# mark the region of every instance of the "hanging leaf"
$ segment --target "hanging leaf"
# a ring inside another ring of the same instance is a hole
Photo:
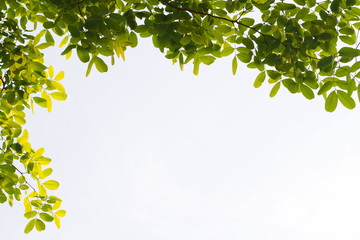
[[[326,99],[325,103],[325,107],[326,111],[331,112],[335,111],[336,108],[338,103],[338,97],[336,91],[334,91],[329,94],[329,95]]]
[[[108,67],[104,61],[100,58],[96,56],[94,58],[93,56],[93,61],[95,65],[97,70],[100,72],[106,72],[108,71]]]

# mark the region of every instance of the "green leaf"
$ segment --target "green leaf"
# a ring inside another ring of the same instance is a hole
[[[275,9],[282,11],[283,10],[288,10],[295,9],[296,7],[296,5],[282,2],[278,2],[275,7]]]
[[[255,22],[256,21],[252,18],[241,18],[240,20],[241,24],[243,24],[247,26],[252,26]]]
[[[65,36],[62,40],[59,45],[59,48],[61,48],[68,42],[69,36]]]
[[[304,6],[306,3],[306,1],[304,0],[295,0],[293,1],[299,5]]]
[[[88,50],[87,50],[84,48],[80,46],[77,46],[77,54],[80,60],[85,63],[89,61],[90,59],[89,53]]]
[[[76,37],[76,38],[80,37],[80,32],[78,27],[71,25],[69,25],[68,28],[69,32],[71,33],[72,37]]]
[[[235,75],[236,74],[238,65],[236,56],[235,56],[232,61],[232,74]]]
[[[38,213],[37,211],[30,211],[24,214],[24,216],[28,219],[35,217]]]
[[[281,84],[281,82],[277,82],[272,88],[270,92],[270,97],[272,97],[276,96],[276,95],[278,92],[280,88]]]
[[[312,7],[315,6],[316,2],[316,0],[306,0],[306,3],[308,7]]]
[[[196,59],[195,61],[194,59],[194,64],[193,73],[194,75],[198,75],[199,71],[200,63],[200,61]]]
[[[46,188],[50,190],[54,190],[58,189],[59,185],[59,183],[57,181],[53,180],[49,180],[43,183],[43,184]]]
[[[3,203],[7,201],[7,196],[3,193],[1,189],[0,190],[0,203]]]
[[[338,97],[336,91],[332,91],[326,99],[325,104],[325,110],[329,112],[331,112],[335,111],[336,108],[338,103]]]
[[[41,231],[45,230],[46,227],[43,221],[39,219],[35,219],[35,226],[37,231]]]
[[[254,86],[255,88],[259,88],[261,86],[265,79],[266,75],[265,71],[261,72],[260,72],[256,78],[254,82]]]
[[[228,47],[224,48],[221,52],[221,56],[223,56],[223,57],[231,55],[234,51],[234,48],[232,47]]]
[[[360,50],[348,47],[344,47],[339,50],[339,55],[345,57],[355,57],[360,56]]]
[[[46,29],[49,29],[55,26],[54,22],[48,21],[47,21],[43,23],[43,27]]]
[[[329,57],[322,58],[318,63],[318,68],[322,69],[332,65],[333,63],[333,57],[331,56],[327,56]]]
[[[108,71],[108,67],[104,61],[100,58],[96,56],[94,56],[93,59],[94,62],[97,70],[100,72],[106,72]]]
[[[298,92],[299,86],[296,82],[291,79],[284,79],[283,81],[282,79],[282,83],[291,93],[295,93]]]
[[[356,4],[356,0],[346,0],[346,5],[348,6],[352,6]]]
[[[29,221],[24,230],[25,233],[27,234],[32,231],[35,225],[36,219],[33,219]]]
[[[356,43],[356,38],[354,38],[347,36],[342,35],[338,37],[340,38],[340,40],[345,43],[349,45],[352,45]]]
[[[320,95],[324,93],[325,93],[332,88],[334,84],[333,83],[332,81],[328,81],[330,82],[326,82],[322,87],[321,86],[318,92],[318,95]]]
[[[198,58],[201,62],[207,65],[208,65],[212,64],[215,60],[216,58],[212,56],[202,56]]]
[[[335,13],[338,13],[339,11],[340,4],[340,0],[332,0],[330,6],[331,11]]]
[[[61,101],[63,101],[67,99],[67,94],[62,92],[54,92],[49,95],[56,100]]]
[[[190,35],[188,35],[184,36],[180,41],[180,43],[183,47],[184,46],[188,45],[191,41],[191,39],[192,39]]]
[[[312,90],[312,89],[307,86],[303,84],[301,84],[300,87],[301,92],[304,96],[306,98],[310,100],[314,98],[314,94]]]
[[[30,64],[31,66],[34,70],[35,71],[41,72],[45,70],[46,68],[46,66],[39,62],[31,62]]]
[[[355,63],[351,66],[350,71],[353,72],[357,71],[360,67],[360,62],[357,62]]]
[[[347,93],[343,91],[339,90],[337,91],[338,97],[340,101],[346,108],[351,109],[355,108],[356,105],[355,102],[348,93]]]
[[[52,38],[52,33],[51,35],[50,31],[46,31],[45,38],[46,42],[50,43],[54,44],[52,46],[54,45],[55,42],[53,36]]]
[[[52,222],[54,219],[52,216],[47,213],[40,213],[39,215],[41,219],[47,222]]]
[[[34,102],[40,106],[44,108],[47,108],[47,102],[44,98],[38,97],[33,97]]]
[[[24,125],[26,122],[26,120],[22,117],[18,115],[14,115],[14,120],[18,123],[22,125]]]
[[[88,64],[87,70],[86,72],[86,76],[87,78],[90,74],[92,69],[92,67],[94,63],[94,58],[92,58]]]

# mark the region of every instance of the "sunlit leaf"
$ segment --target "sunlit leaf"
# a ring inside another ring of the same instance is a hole
[[[53,180],[49,180],[43,183],[43,184],[46,188],[50,190],[54,190],[58,189],[59,185],[59,183],[57,181]]]

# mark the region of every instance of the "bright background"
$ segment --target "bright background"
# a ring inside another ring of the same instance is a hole
[[[12,208],[1,204],[0,239],[14,240],[73,239],[85,240],[110,239],[139,240],[302,240],[358,240],[360,236],[360,166],[358,140],[360,134],[359,107],[351,111],[341,107],[334,113],[325,112],[322,97],[309,101],[300,95],[292,95],[283,87],[274,99],[269,98],[269,85],[256,90],[251,86],[258,72],[248,69],[242,64],[236,76],[232,76],[230,59],[220,60],[211,66],[200,68],[200,76],[193,76],[191,64],[182,72],[146,41],[141,41],[139,48],[127,50],[127,62],[120,61],[105,74],[92,73],[90,78],[84,78],[86,66],[74,57],[67,61],[56,52],[51,52],[47,60],[57,71],[65,70],[67,77],[63,81],[69,96],[67,101],[55,103],[51,114],[38,107],[34,115],[29,117],[27,126],[34,148],[46,147],[46,156],[53,158],[54,173],[51,178],[61,181],[61,189],[55,193],[64,200],[63,208],[68,212],[59,231],[51,222],[45,232],[24,235],[23,230],[26,223],[21,202]]]

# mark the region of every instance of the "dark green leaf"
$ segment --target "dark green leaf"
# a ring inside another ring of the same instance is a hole
[[[77,46],[77,54],[80,60],[85,63],[89,61],[90,60],[90,56],[88,50],[80,46]]]

